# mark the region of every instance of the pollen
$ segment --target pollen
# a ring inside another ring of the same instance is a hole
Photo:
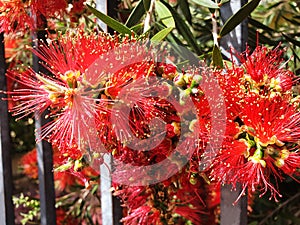
[[[261,164],[261,166],[265,168],[266,167],[266,163],[265,160],[259,159],[261,158],[254,156],[252,156],[248,158],[249,162],[251,159],[252,162],[256,164],[257,163]]]
[[[80,71],[69,71],[65,72],[65,74],[60,76],[63,81],[65,81],[70,88],[77,88],[78,84],[78,80],[82,75]]]
[[[73,101],[74,97],[76,93],[76,90],[74,89],[69,89],[65,92],[65,96],[64,99],[66,103],[67,104],[71,104]]]
[[[58,102],[58,97],[59,97],[57,93],[49,93],[48,97],[49,99],[49,101],[50,99],[53,104],[59,103]]]

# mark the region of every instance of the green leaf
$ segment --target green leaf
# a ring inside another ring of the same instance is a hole
[[[262,33],[261,32],[258,36],[259,40],[258,39],[258,43],[265,44],[267,44],[271,46],[276,46],[280,43],[277,41],[275,41],[271,38],[267,36]],[[257,45],[257,31],[258,30],[250,28],[252,29],[248,29],[249,38],[248,42],[249,44],[252,40],[252,45],[255,46]]]
[[[299,61],[300,61],[299,55],[298,57],[296,50],[295,49],[295,47],[294,49],[291,45],[291,49],[295,58]]]
[[[183,51],[182,50],[179,46],[184,46],[184,44],[180,41],[182,40],[179,40],[173,33],[169,33],[171,34],[166,37],[167,40],[170,44],[173,50],[180,56],[181,56],[181,59],[187,59],[188,57],[188,55]]]
[[[210,0],[192,0],[193,2],[199,5],[209,8],[217,9],[219,8],[218,4]]]
[[[131,27],[136,25],[141,19],[142,17],[145,13],[146,12],[145,9],[144,5],[143,0],[140,0],[132,11],[127,20],[125,24],[127,27]]]
[[[110,27],[116,31],[122,34],[127,34],[131,35],[132,33],[132,31],[126,26],[112,18],[99,11],[91,6],[87,4],[88,9],[98,18],[103,21],[106,25]]]
[[[173,29],[172,27],[167,27],[169,28],[166,28],[160,31],[154,35],[151,39],[152,42],[159,42],[163,40]]]
[[[219,36],[222,37],[229,33],[230,32],[246,18],[258,5],[260,1],[261,0],[252,0],[239,9],[238,11],[227,20],[222,28],[221,28]]]
[[[179,0],[178,3],[179,6],[186,20],[191,24],[192,22],[192,16],[190,11],[189,4],[187,0]]]
[[[159,18],[160,18],[162,23],[167,27],[175,28],[175,22],[173,18],[172,14],[168,8],[163,4],[159,1],[156,1],[155,6],[155,10]]]
[[[256,27],[257,28],[263,29],[265,32],[271,33],[275,32],[275,30],[271,28],[256,20],[250,17],[248,19],[249,24],[251,24],[251,25]]]
[[[224,68],[222,54],[221,56],[221,52],[218,46],[214,45],[213,50],[212,57],[213,61],[212,59],[212,65],[215,67],[220,68]]]
[[[144,10],[147,11],[149,10],[151,4],[151,0],[143,0]]]
[[[219,4],[222,5],[228,2],[230,2],[230,0],[221,0]]]
[[[140,23],[135,25],[129,28],[136,33],[140,33],[138,32],[143,30],[143,28],[144,24],[142,23]]]
[[[284,33],[281,34],[285,37],[286,40],[292,43],[297,46],[300,46],[300,41],[297,41],[296,39],[289,37],[290,36]]]
[[[249,224],[250,225],[257,225],[258,223],[258,221],[254,221]]]
[[[298,25],[299,26],[300,25],[300,21],[297,21],[300,19],[296,20],[298,19],[292,19],[294,18],[290,19],[285,16],[283,15],[282,14],[282,18],[289,22],[290,23],[294,25]]]
[[[177,12],[167,3],[163,1],[162,2],[169,10],[172,14],[175,21],[176,27],[178,31],[183,37],[196,54],[198,54],[198,56],[201,52],[201,50],[197,43],[197,42],[190,29],[185,22]]]

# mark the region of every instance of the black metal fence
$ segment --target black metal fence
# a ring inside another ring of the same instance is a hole
[[[12,201],[13,180],[12,175],[11,150],[11,145],[8,114],[8,107],[7,102],[1,99],[6,97],[4,93],[0,92],[0,172],[0,224],[15,225],[14,207]],[[37,144],[38,154],[38,164],[40,201],[41,211],[41,225],[56,225],[55,204],[55,197],[53,177],[52,152],[51,145],[47,142],[43,141]],[[247,196],[242,197],[238,204],[234,206],[232,204],[236,198],[240,190],[232,192],[230,186],[223,186],[221,192],[221,225],[247,225]],[[102,219],[104,225],[120,224],[119,220],[121,213],[120,205],[116,199],[114,199],[108,189],[111,185],[109,180],[103,178],[101,188],[101,203],[103,208]],[[246,40],[247,34],[247,23],[244,22],[230,34],[223,45],[232,45],[235,49],[242,50]],[[6,90],[6,83],[5,68],[4,33],[0,34],[0,90]],[[224,20],[243,5],[246,0],[232,0],[227,8],[223,8],[221,12],[223,16]],[[104,8],[108,9],[108,14],[113,16],[115,7],[113,4],[115,1],[98,0],[98,4],[106,4]],[[36,72],[43,70],[39,63],[39,59],[34,56],[33,67]],[[46,122],[43,118],[36,117],[35,127],[39,128]],[[44,38],[44,33],[41,31],[35,34],[37,38]],[[240,40],[237,42],[232,40]],[[109,163],[110,157],[107,162]]]

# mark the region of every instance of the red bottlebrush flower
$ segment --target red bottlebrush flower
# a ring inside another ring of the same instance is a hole
[[[76,218],[72,217],[69,213],[68,215],[67,213],[64,209],[60,208],[57,208],[56,211],[56,224],[59,225],[70,225],[79,224],[79,222]]]
[[[72,0],[72,7],[70,12],[69,13],[70,18],[71,22],[77,22],[80,15],[84,12],[85,8],[84,2],[85,4],[86,0]]]
[[[235,187],[237,183],[241,184],[243,188],[239,196],[236,201],[238,201],[245,192],[246,188],[249,188],[250,193],[253,193],[259,190],[263,190],[262,195],[264,195],[269,189],[271,192],[271,197],[275,197],[275,201],[277,196],[281,196],[274,186],[270,181],[270,176],[272,171],[270,167],[267,167],[267,162],[263,159],[261,149],[256,149],[253,155],[249,156],[251,151],[246,148],[241,152],[233,152],[232,149],[239,150],[239,146],[231,146],[235,148],[230,148],[226,151],[221,150],[219,154],[213,164],[211,170],[211,176],[212,180],[222,184],[226,183],[231,184]],[[248,160],[246,163],[246,159]]]
[[[291,71],[286,70],[282,68],[283,56],[283,51],[279,50],[279,47],[273,50],[269,50],[266,46],[258,46],[252,54],[250,54],[248,49],[241,58],[242,66],[245,70],[245,77],[251,84],[253,86],[259,90],[262,87],[266,87],[275,91],[284,93],[291,90],[292,86],[292,79],[294,75]],[[250,81],[247,76],[253,80],[254,82]]]
[[[40,15],[44,16],[45,18],[56,17],[64,12],[67,6],[66,0],[47,0],[43,1],[37,0],[30,0],[32,1],[26,0],[25,1],[19,0],[2,0],[0,3],[0,32],[4,32],[8,34],[11,33],[19,33],[17,32],[25,33],[29,30],[35,29],[41,23],[40,19]],[[30,15],[37,15],[38,20],[35,24],[34,18],[34,17]]]
[[[24,32],[28,29],[33,29],[34,25],[34,21],[32,17],[31,18],[28,11],[27,13],[27,9],[30,8],[29,3],[25,1],[25,4],[23,1],[19,0],[3,0],[1,1],[0,2],[0,32],[4,32],[8,34],[10,33],[14,33],[20,31],[20,32]]]
[[[5,51],[5,57],[8,58],[13,58],[15,54],[16,56],[18,46],[19,44],[22,40],[20,39],[13,38],[12,35],[5,35],[4,41]]]
[[[274,163],[279,169],[281,171],[286,174],[290,176],[297,175],[299,175],[299,172],[296,171],[300,168],[300,152],[298,151],[292,152],[286,149],[282,149],[284,150],[281,150],[274,162]]]
[[[290,71],[285,70],[282,66],[283,59],[282,52],[277,49],[271,51],[264,47],[258,47],[251,55],[248,49],[245,54],[241,56],[242,65],[229,67],[222,71],[215,71],[216,78],[217,77],[225,99],[227,118],[227,126],[222,148],[213,161],[210,171],[210,177],[218,183],[228,183],[236,185],[239,181],[244,189],[241,194],[242,196],[247,186],[251,192],[258,190],[262,190],[264,195],[268,189],[271,191],[271,197],[280,196],[275,186],[270,181],[270,176],[274,176],[275,180],[283,178],[280,166],[284,166],[283,159],[287,154],[281,153],[287,151],[293,155],[300,136],[299,130],[300,116],[298,111],[293,103],[291,90],[294,76]],[[294,159],[290,164],[286,164],[287,173],[291,176],[299,167],[297,160]]]
[[[25,154],[21,159],[20,163],[23,170],[24,174],[33,179],[37,179],[38,178],[38,174],[37,157],[37,153],[36,149],[33,150]]]
[[[223,147],[215,158],[212,165],[211,166],[211,179],[217,183],[230,183],[231,181],[232,176],[239,172],[239,170],[240,166],[244,165],[249,149],[249,147],[246,141],[240,140],[235,140],[229,141],[229,140],[224,143],[223,142]]]
[[[214,71],[214,74],[218,79],[220,87],[222,90],[226,106],[227,116],[229,120],[234,120],[241,112],[241,103],[244,102],[246,97],[253,94],[258,94],[265,96],[273,97],[278,95],[291,98],[291,92],[294,75],[291,71],[284,69],[282,65],[283,60],[281,51],[277,48],[274,50],[269,50],[265,47],[258,46],[251,55],[249,49],[244,53],[239,56],[242,63],[242,66],[233,65],[230,67],[226,66],[225,70],[218,70]]]
[[[245,125],[244,129],[258,141],[260,145],[265,146],[272,144],[276,144],[281,146],[285,143],[280,142],[297,142],[300,137],[300,114],[296,110],[295,106],[290,104],[289,102],[279,97],[269,98],[254,95],[245,99],[242,108],[241,115],[241,119]]]
[[[146,187],[136,187],[124,186],[119,190],[115,190],[114,195],[120,197],[127,209],[127,215],[123,217],[122,222],[125,224],[131,225],[140,224],[146,225],[148,221],[148,217],[151,217],[152,213],[153,210],[157,210],[155,208],[151,208],[147,203],[148,199],[151,195],[151,189]],[[156,215],[156,217],[151,219],[153,220],[151,224],[157,224],[160,220],[159,215]]]
[[[227,130],[229,137],[225,138],[224,146],[215,159],[211,167],[211,178],[217,182],[224,183],[229,183],[234,185],[239,181],[243,187],[242,195],[247,186],[251,192],[258,190],[263,190],[262,195],[271,190],[271,197],[281,196],[274,185],[270,182],[270,176],[274,176],[276,180],[282,178],[281,166],[284,166],[284,160],[289,154],[284,153],[291,153],[295,157],[294,148],[288,146],[296,145],[299,138],[299,128],[300,116],[295,107],[283,97],[278,96],[272,97],[252,94],[244,98],[244,101],[240,103],[241,112],[236,124],[240,126],[235,132],[231,129]],[[291,176],[299,166],[299,162],[296,158],[286,163],[286,168],[282,167],[282,171],[286,170],[287,174]],[[233,142],[228,142],[230,135],[233,139]],[[290,150],[283,150],[288,148]]]
[[[172,204],[174,204],[174,208],[172,213],[178,214],[186,220],[190,221],[194,224],[202,224],[204,219],[204,215],[206,212],[208,217],[210,214],[205,211],[206,206],[203,197],[205,192],[204,183],[202,179],[196,174],[198,173],[193,173],[189,176],[187,172],[189,166],[188,164],[185,168],[184,166],[185,172],[180,172],[173,177],[173,182],[176,182],[180,187],[176,189],[172,189],[172,185],[170,185],[168,192],[169,192]]]
[[[64,149],[59,151],[57,148],[54,148],[53,159],[54,175],[55,183],[57,186],[57,190],[61,191],[73,185],[80,185],[89,188],[92,180],[100,175],[100,174],[89,166],[93,165],[87,165],[85,157],[79,149]]]
[[[38,0],[32,0],[31,2],[31,6],[35,13],[39,13],[43,15],[44,17],[49,18],[53,17],[62,16],[66,9],[68,5],[67,2],[67,0],[42,0],[44,1]]]
[[[7,82],[8,99],[8,110],[10,111],[19,104],[17,103],[19,102],[12,100],[12,98],[10,97],[12,97],[10,93],[15,89],[22,89],[27,87],[18,82],[16,82],[15,76],[17,76],[13,73],[11,73],[10,76],[7,76]],[[28,71],[23,71],[25,72],[20,72],[23,73],[28,73]]]
[[[197,177],[191,182],[187,172],[188,167],[184,167],[183,170],[168,179],[169,182],[165,181],[165,182],[147,186],[139,187],[122,186],[120,189],[115,191],[115,195],[121,198],[123,202],[123,206],[127,208],[127,215],[122,220],[124,223],[129,225],[134,224],[139,224],[143,225],[150,224],[186,224],[188,220],[194,224],[202,224],[202,216],[204,217],[208,215],[205,211],[204,203],[200,196],[204,195],[204,186],[200,179]]]
[[[54,148],[53,155],[53,164],[55,169],[54,172],[54,180],[58,191],[62,191],[74,185],[79,185],[89,187],[92,179],[99,176],[99,173],[90,167],[82,164],[81,159],[82,161],[82,155],[79,159],[74,158],[70,158],[70,155],[61,154],[56,148]],[[24,173],[29,177],[37,180],[38,176],[37,151],[34,149],[23,156],[21,160],[21,165]],[[74,156],[74,154],[71,155]]]
[[[65,190],[75,184],[76,184],[76,181],[74,176],[69,173],[64,171],[65,172],[55,172],[54,175],[54,181],[56,190],[60,192]]]
[[[160,215],[159,211],[156,210],[149,206],[142,206],[138,208],[133,210],[130,215],[129,215],[125,217],[121,220],[125,225],[143,225],[150,224],[157,225],[161,225],[164,223],[160,222]]]
[[[10,100],[22,102],[12,110],[15,115],[22,117],[34,112],[40,114],[46,109],[50,107],[52,111],[50,115],[56,118],[42,129],[42,138],[49,138],[50,141],[61,149],[65,147],[71,148],[74,146],[83,150],[100,149],[102,148],[96,135],[96,119],[97,111],[105,113],[109,110],[107,106],[112,100],[105,98],[97,98],[100,93],[115,89],[122,87],[139,76],[148,76],[148,69],[144,65],[145,55],[138,54],[136,66],[132,65],[121,65],[120,60],[128,57],[132,57],[132,54],[140,51],[142,47],[138,45],[133,53],[125,51],[122,59],[116,59],[123,47],[128,50],[133,46],[119,44],[117,37],[115,39],[105,34],[99,34],[97,37],[95,34],[85,35],[82,31],[78,31],[77,34],[69,33],[58,38],[58,42],[53,42],[47,47],[44,43],[37,49],[32,50],[45,62],[45,67],[53,74],[53,78],[44,74],[37,74],[32,69],[23,74],[18,74],[10,72],[21,83],[27,87],[23,89],[7,93],[12,96]],[[138,73],[133,73],[134,70],[143,67],[142,71]],[[106,59],[104,65],[102,59]],[[85,140],[84,144],[81,140]]]
[[[138,207],[146,203],[147,202],[147,198],[152,194],[148,191],[146,191],[146,188],[141,186],[131,187],[130,186],[122,187],[120,190],[114,183],[115,187],[114,195],[119,197],[123,200],[122,201],[126,202],[126,207],[130,208],[128,209],[133,209]]]
[[[199,212],[197,208],[191,205],[187,205],[181,206],[183,205],[178,204],[173,212],[179,215],[185,219],[192,222],[194,224],[202,224],[203,222],[202,218],[201,217],[201,213],[203,213],[204,212]],[[182,221],[183,222],[178,224],[186,224]],[[199,199],[198,200],[199,202]]]
[[[92,187],[92,185],[96,184],[98,182],[94,181],[95,177],[99,176],[99,174],[95,171],[89,167],[82,168],[76,171],[73,165],[72,167],[64,171],[55,171],[54,175],[54,179],[57,190],[58,191],[63,191],[73,186],[79,186],[77,185],[84,187],[88,189]],[[64,165],[56,165],[61,167]]]
[[[177,74],[177,70],[176,66],[175,66],[172,64],[165,63],[159,62],[161,63],[157,63],[156,68],[157,66],[157,71],[156,71],[158,75],[163,77],[164,78],[172,80],[175,76]]]
[[[270,169],[266,167],[266,162],[255,155],[250,157],[249,156],[248,162],[239,169],[239,173],[234,175],[232,181],[233,179],[234,183],[239,182],[242,184],[243,189],[238,199],[244,194],[247,187],[248,187],[250,192],[254,192],[258,190],[262,191],[262,192],[260,196],[264,195],[269,189],[271,191],[271,195],[270,200],[273,196],[276,201],[277,201],[277,196],[281,197],[281,195],[270,181]]]
[[[227,66],[226,70],[218,70],[214,71],[214,74],[218,81],[224,97],[224,99],[226,106],[226,110],[228,119],[233,120],[240,114],[240,102],[243,98],[245,95],[245,91],[244,93],[243,86],[244,70],[241,68],[235,65],[233,65],[231,69]]]
[[[221,199],[221,186],[219,184],[213,183],[211,183],[207,185],[208,187],[208,196],[205,200],[206,205],[207,203],[207,208],[209,209],[213,209],[217,207],[220,203]]]

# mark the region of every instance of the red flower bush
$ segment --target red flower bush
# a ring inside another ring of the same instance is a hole
[[[21,83],[23,88],[8,92],[10,101],[17,103],[11,110],[14,115],[20,118],[33,114],[40,115],[48,109],[47,116],[53,119],[41,129],[42,138],[47,140],[55,146],[54,163],[57,167],[54,179],[60,180],[60,188],[64,189],[76,181],[88,188],[98,174],[92,168],[98,168],[104,154],[110,154],[115,158],[111,173],[114,183],[114,194],[122,199],[125,209],[124,224],[214,224],[217,220],[220,184],[242,185],[241,197],[247,188],[251,195],[258,192],[262,195],[269,191],[275,199],[281,194],[275,182],[284,180],[286,175],[296,179],[299,174],[300,160],[299,148],[300,126],[299,102],[292,93],[294,74],[282,67],[282,53],[279,49],[271,50],[258,46],[253,53],[248,50],[240,56],[241,65],[226,65],[223,70],[209,68],[202,64],[195,68],[182,69],[180,73],[176,66],[167,62],[165,55],[133,37],[120,38],[102,33],[87,34],[78,29],[76,33],[70,32],[49,43],[42,43],[31,51],[43,60],[43,65],[51,74],[37,73],[30,69],[23,73],[9,71],[8,76]],[[25,158],[25,173],[34,161]],[[164,56],[162,62],[157,62],[160,55]]]

